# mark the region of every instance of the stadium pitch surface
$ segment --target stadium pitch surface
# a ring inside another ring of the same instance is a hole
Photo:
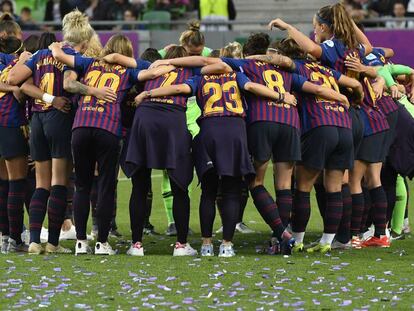
[[[237,254],[236,258],[172,258],[174,239],[163,235],[144,238],[145,258],[125,256],[129,243],[129,223],[128,206],[130,182],[120,181],[118,187],[118,226],[124,238],[116,240],[112,239],[111,244],[122,254],[109,257],[64,255],[54,256],[0,255],[0,310],[16,309],[31,310],[47,308],[53,310],[93,309],[122,310],[154,309],[159,310],[204,310],[208,309],[241,310],[274,310],[278,309],[299,310],[374,310],[385,309],[406,310],[414,308],[414,243],[410,235],[405,240],[394,242],[390,249],[371,249],[344,251],[334,251],[329,255],[301,253],[285,258],[281,256],[271,256],[259,253],[269,237],[269,230],[256,211],[250,199],[246,209],[245,222],[259,233],[251,234],[237,234],[234,241]],[[167,225],[160,192],[161,179],[156,171],[153,177],[154,202],[151,220],[158,232],[164,232]],[[193,183],[191,227],[195,234],[188,239],[192,246],[199,250],[200,242],[198,212],[199,190]],[[317,239],[323,227],[314,197],[312,203],[312,216],[305,240],[309,242]],[[269,170],[266,182],[271,190],[271,174]],[[220,235],[216,235],[214,244],[218,249]],[[62,244],[73,249],[74,241]],[[216,221],[215,230],[221,225]]]

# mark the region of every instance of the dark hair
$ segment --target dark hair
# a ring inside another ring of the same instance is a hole
[[[317,13],[316,16],[317,21],[321,24],[325,24],[330,28],[334,35],[336,39],[341,40],[349,49],[353,49],[357,48],[359,44],[355,34],[352,18],[341,3],[334,4],[336,5],[322,7]]]
[[[48,49],[49,45],[57,41],[55,34],[49,32],[45,32],[41,34],[38,44],[38,50],[44,49]]]
[[[15,37],[9,37],[5,38],[0,38],[0,52],[7,54],[19,54],[24,51],[24,47],[22,41],[18,39]]]
[[[21,13],[26,12],[26,13],[31,14],[32,10],[28,7],[24,7],[21,9]]]
[[[41,38],[37,35],[31,35],[24,40],[24,44],[25,50],[33,54],[34,53],[38,50],[39,38]]]
[[[183,57],[188,56],[188,54],[184,47],[180,46],[173,46],[169,48],[165,56],[165,59],[171,59]]]
[[[286,38],[276,42],[275,46],[278,51],[282,54],[291,58],[296,59],[305,59],[306,55],[297,43],[291,38]]]
[[[264,33],[257,33],[249,36],[246,42],[243,47],[243,53],[245,56],[261,54],[260,55],[266,54],[267,49],[270,43],[270,38],[268,34]]]
[[[212,50],[209,56],[210,57],[218,58],[220,57],[220,53],[221,51],[217,49],[213,49],[215,50]]]
[[[9,5],[11,9],[11,13],[14,14],[14,12],[13,3],[11,1],[7,0],[3,0],[0,4],[0,8],[2,9],[5,4]]]
[[[141,54],[140,58],[143,60],[151,62],[151,63],[156,61],[162,59],[162,57],[156,49],[152,48],[148,48]]]
[[[131,12],[132,16],[136,17],[137,19],[138,15],[138,11],[132,6],[127,7],[124,11],[124,13],[127,11]]]

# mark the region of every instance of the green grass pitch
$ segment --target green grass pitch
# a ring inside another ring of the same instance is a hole
[[[171,256],[174,239],[163,236],[145,238],[144,245],[146,254],[144,258],[129,257],[124,254],[128,246],[129,230],[128,204],[130,189],[130,181],[119,181],[118,196],[118,224],[124,240],[111,240],[111,244],[121,251],[120,255],[109,257],[63,255],[57,256],[0,255],[0,310],[16,309],[21,310],[47,309],[52,310],[74,309],[96,310],[100,309],[115,310],[204,310],[208,309],[229,310],[376,310],[382,309],[406,310],[414,308],[414,250],[413,239],[409,236],[405,240],[396,242],[388,249],[355,250],[344,252],[334,251],[329,255],[311,254],[299,254],[286,258],[261,254],[256,251],[264,245],[270,232],[249,200],[245,216],[245,222],[259,233],[248,235],[237,234],[234,241],[238,256],[229,259],[211,258],[175,258]],[[160,193],[161,178],[159,172],[153,174],[154,203],[151,220],[159,232],[164,232],[167,223]],[[195,234],[188,239],[194,248],[200,249],[200,242],[198,214],[199,189],[193,183],[191,227]],[[312,216],[306,240],[310,241],[318,237],[322,229],[321,220],[314,199],[312,205]],[[267,175],[267,184],[271,190],[271,174]],[[73,248],[74,242],[65,242],[65,246]],[[216,236],[215,244],[218,248],[220,236]],[[220,226],[216,220],[215,229]]]

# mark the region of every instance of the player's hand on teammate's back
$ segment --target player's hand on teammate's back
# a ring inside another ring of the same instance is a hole
[[[53,43],[49,45],[49,50],[53,50],[55,48],[61,48],[63,47],[63,43],[61,42],[53,42]]]
[[[169,65],[169,60],[161,59],[162,60],[157,60],[151,64],[150,69],[155,68],[166,65]]]
[[[269,30],[272,30],[272,28],[277,28],[281,30],[286,30],[289,26],[289,24],[285,22],[281,19],[277,18],[279,19],[272,20],[268,25]]]
[[[293,95],[288,92],[284,93],[284,103],[294,106],[298,105],[297,104],[297,100],[294,95]]]
[[[19,57],[19,61],[20,60],[23,62],[27,61],[32,55],[33,54],[27,51],[25,51],[21,53]]]
[[[142,92],[135,97],[135,102],[136,106],[137,106],[142,103],[145,98],[147,98],[147,92],[143,91],[145,92]]]
[[[345,61],[345,65],[347,68],[348,69],[359,73],[363,71],[364,67],[359,58],[351,55],[348,55]]]
[[[397,86],[398,85],[394,85],[390,87],[390,91],[392,98],[397,99],[401,98],[401,94],[402,95],[399,90]]]
[[[117,98],[117,94],[109,87],[103,87],[101,88],[95,88],[94,95],[96,97],[99,99],[104,101],[110,103],[116,102]]]
[[[381,98],[382,98],[382,97],[384,90],[384,84],[380,83],[373,83],[372,86],[375,96],[375,97],[377,100]]]
[[[69,99],[65,97],[61,97],[55,96],[52,102],[52,106],[56,109],[59,110],[64,113],[69,113],[71,109],[71,103]]]

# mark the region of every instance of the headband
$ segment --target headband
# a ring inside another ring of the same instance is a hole
[[[18,49],[15,51],[9,54],[15,54],[19,52],[22,48],[23,47],[23,43],[22,41]]]
[[[321,17],[319,13],[317,13],[316,16],[316,18],[320,24],[325,24],[329,26],[330,28],[331,26],[333,24],[323,18]]]

